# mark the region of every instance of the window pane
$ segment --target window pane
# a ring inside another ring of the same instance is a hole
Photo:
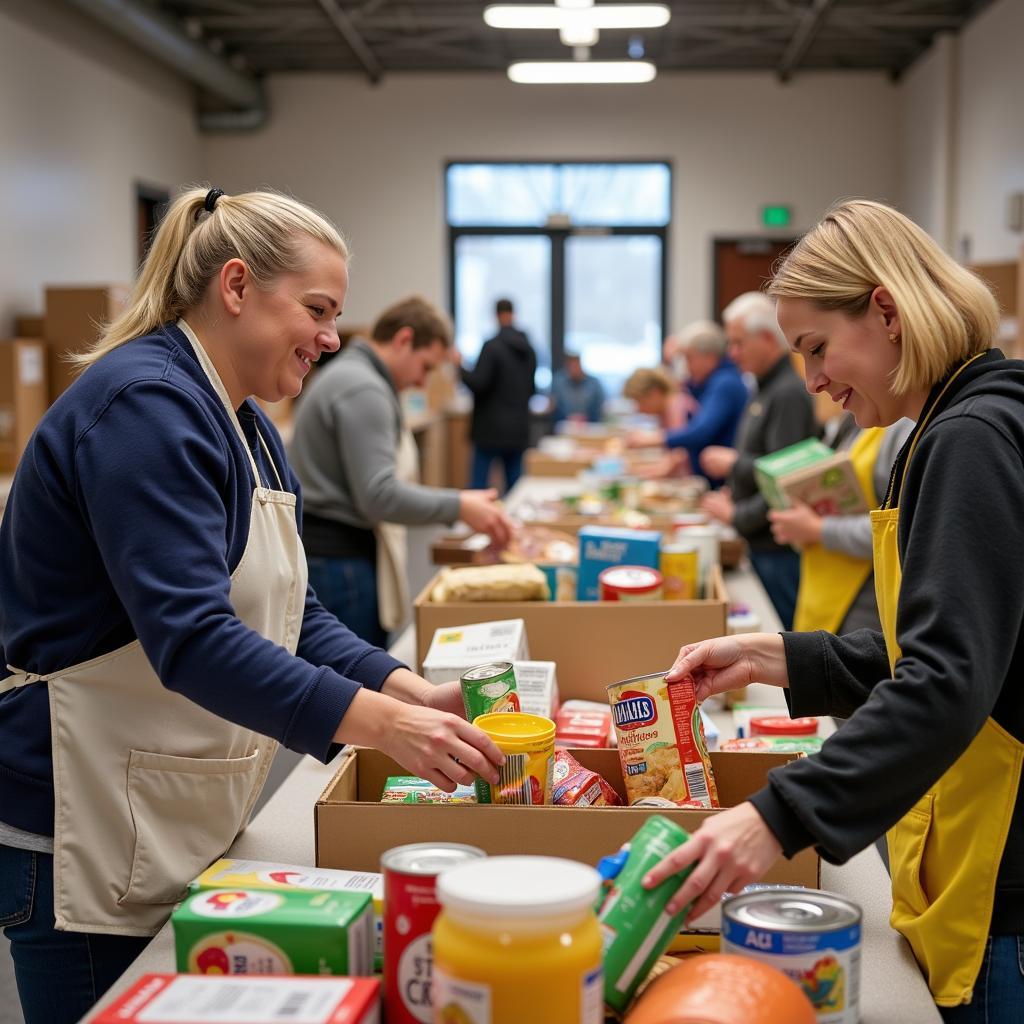
[[[585,226],[628,225],[663,226],[669,223],[671,172],[666,164],[608,164],[453,164],[448,168],[447,185],[448,222],[454,226],[544,226],[551,215],[568,216],[572,224]]]
[[[526,332],[537,354],[538,365],[536,380],[538,388],[549,387],[551,374],[550,318],[550,289],[551,257],[550,242],[546,236],[464,236],[457,239],[455,249],[455,320],[456,342],[463,357],[470,364],[475,362],[483,342],[497,332],[494,305],[499,298],[510,298],[515,308],[515,325]]]
[[[582,165],[564,165],[561,176],[564,211],[569,214],[572,223],[578,225],[614,225],[662,226],[668,224],[670,209],[670,172],[666,164],[586,164]]]
[[[659,365],[662,339],[661,308],[661,279],[662,245],[660,237],[618,235],[597,237],[569,237],[566,247],[566,326],[565,349],[580,354],[585,371],[601,379],[609,398],[618,395],[626,378],[638,367]]]
[[[491,225],[526,226],[543,226],[554,205],[557,171],[554,165],[457,164],[449,167],[447,196],[449,224],[454,226]]]

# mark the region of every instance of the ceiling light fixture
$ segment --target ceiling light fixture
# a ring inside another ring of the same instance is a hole
[[[486,24],[493,28],[530,30],[535,29],[559,30],[568,22],[574,24],[582,18],[594,29],[601,30],[656,28],[666,25],[671,17],[670,9],[662,4],[611,4],[596,6],[563,3],[557,6],[534,4],[512,5],[492,5],[485,8],[483,15]]]
[[[522,62],[514,63],[508,67],[508,76],[511,81],[520,84],[625,84],[649,82],[655,78],[656,69],[653,64],[643,61],[582,61]]]

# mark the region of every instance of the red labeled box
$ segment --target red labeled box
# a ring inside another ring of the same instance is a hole
[[[380,983],[377,979],[297,976],[222,976],[147,974],[116,1002],[91,1020],[91,1024],[285,1024],[380,1024]]]

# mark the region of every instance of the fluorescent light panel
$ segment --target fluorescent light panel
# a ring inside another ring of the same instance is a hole
[[[595,29],[634,29],[663,27],[670,19],[670,9],[663,4],[611,4],[570,11],[550,5],[528,5],[492,5],[484,9],[484,21],[491,27],[503,29],[538,29],[557,30],[562,27],[567,15],[586,18]]]
[[[655,66],[647,61],[580,61],[524,62],[513,63],[508,69],[508,77],[514,82],[521,84],[596,84],[607,83],[618,84],[641,83],[652,81],[656,74]]]

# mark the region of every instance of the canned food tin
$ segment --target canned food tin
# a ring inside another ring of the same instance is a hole
[[[460,683],[467,720],[471,723],[479,716],[494,712],[519,712],[520,704],[512,662],[495,662],[474,667],[461,674]]]
[[[630,805],[645,797],[662,797],[680,805],[694,802],[704,807],[718,807],[719,801],[691,676],[667,683],[663,674],[653,674],[610,685],[608,690],[626,790]]]
[[[763,716],[750,719],[750,731],[752,736],[780,736],[791,737],[816,736],[818,732],[818,719],[813,717],[803,717],[794,719],[784,716]]]
[[[663,577],[657,570],[640,566],[613,566],[602,571],[598,576],[600,600],[607,601],[641,601],[660,600],[663,596]]]
[[[770,889],[743,893],[723,901],[722,909],[722,952],[756,959],[780,970],[800,985],[814,1006],[819,1024],[859,1024],[861,911],[855,904],[831,893],[808,889]]]
[[[388,1024],[430,1024],[433,1018],[431,991],[433,961],[431,931],[440,908],[436,895],[436,879],[445,870],[487,855],[482,849],[462,844],[424,843],[397,847],[385,852],[381,860],[385,894],[384,931],[384,988]]]
[[[683,875],[672,875],[652,890],[643,889],[643,877],[662,859],[689,839],[688,832],[661,815],[651,815],[629,842],[628,856],[597,911],[602,931],[606,1003],[618,1012],[624,1010],[656,960],[663,954],[677,933],[688,908],[670,916],[664,909],[692,868],[687,869]]]
[[[480,778],[475,781],[478,804],[542,805],[552,803],[555,730],[555,723],[549,719],[523,713],[481,715],[474,724],[490,737],[505,756],[505,762],[499,770],[499,783],[492,784]]]
[[[678,541],[662,545],[660,565],[664,583],[664,596],[666,600],[691,600],[700,597],[699,553],[697,544],[683,541]]]

